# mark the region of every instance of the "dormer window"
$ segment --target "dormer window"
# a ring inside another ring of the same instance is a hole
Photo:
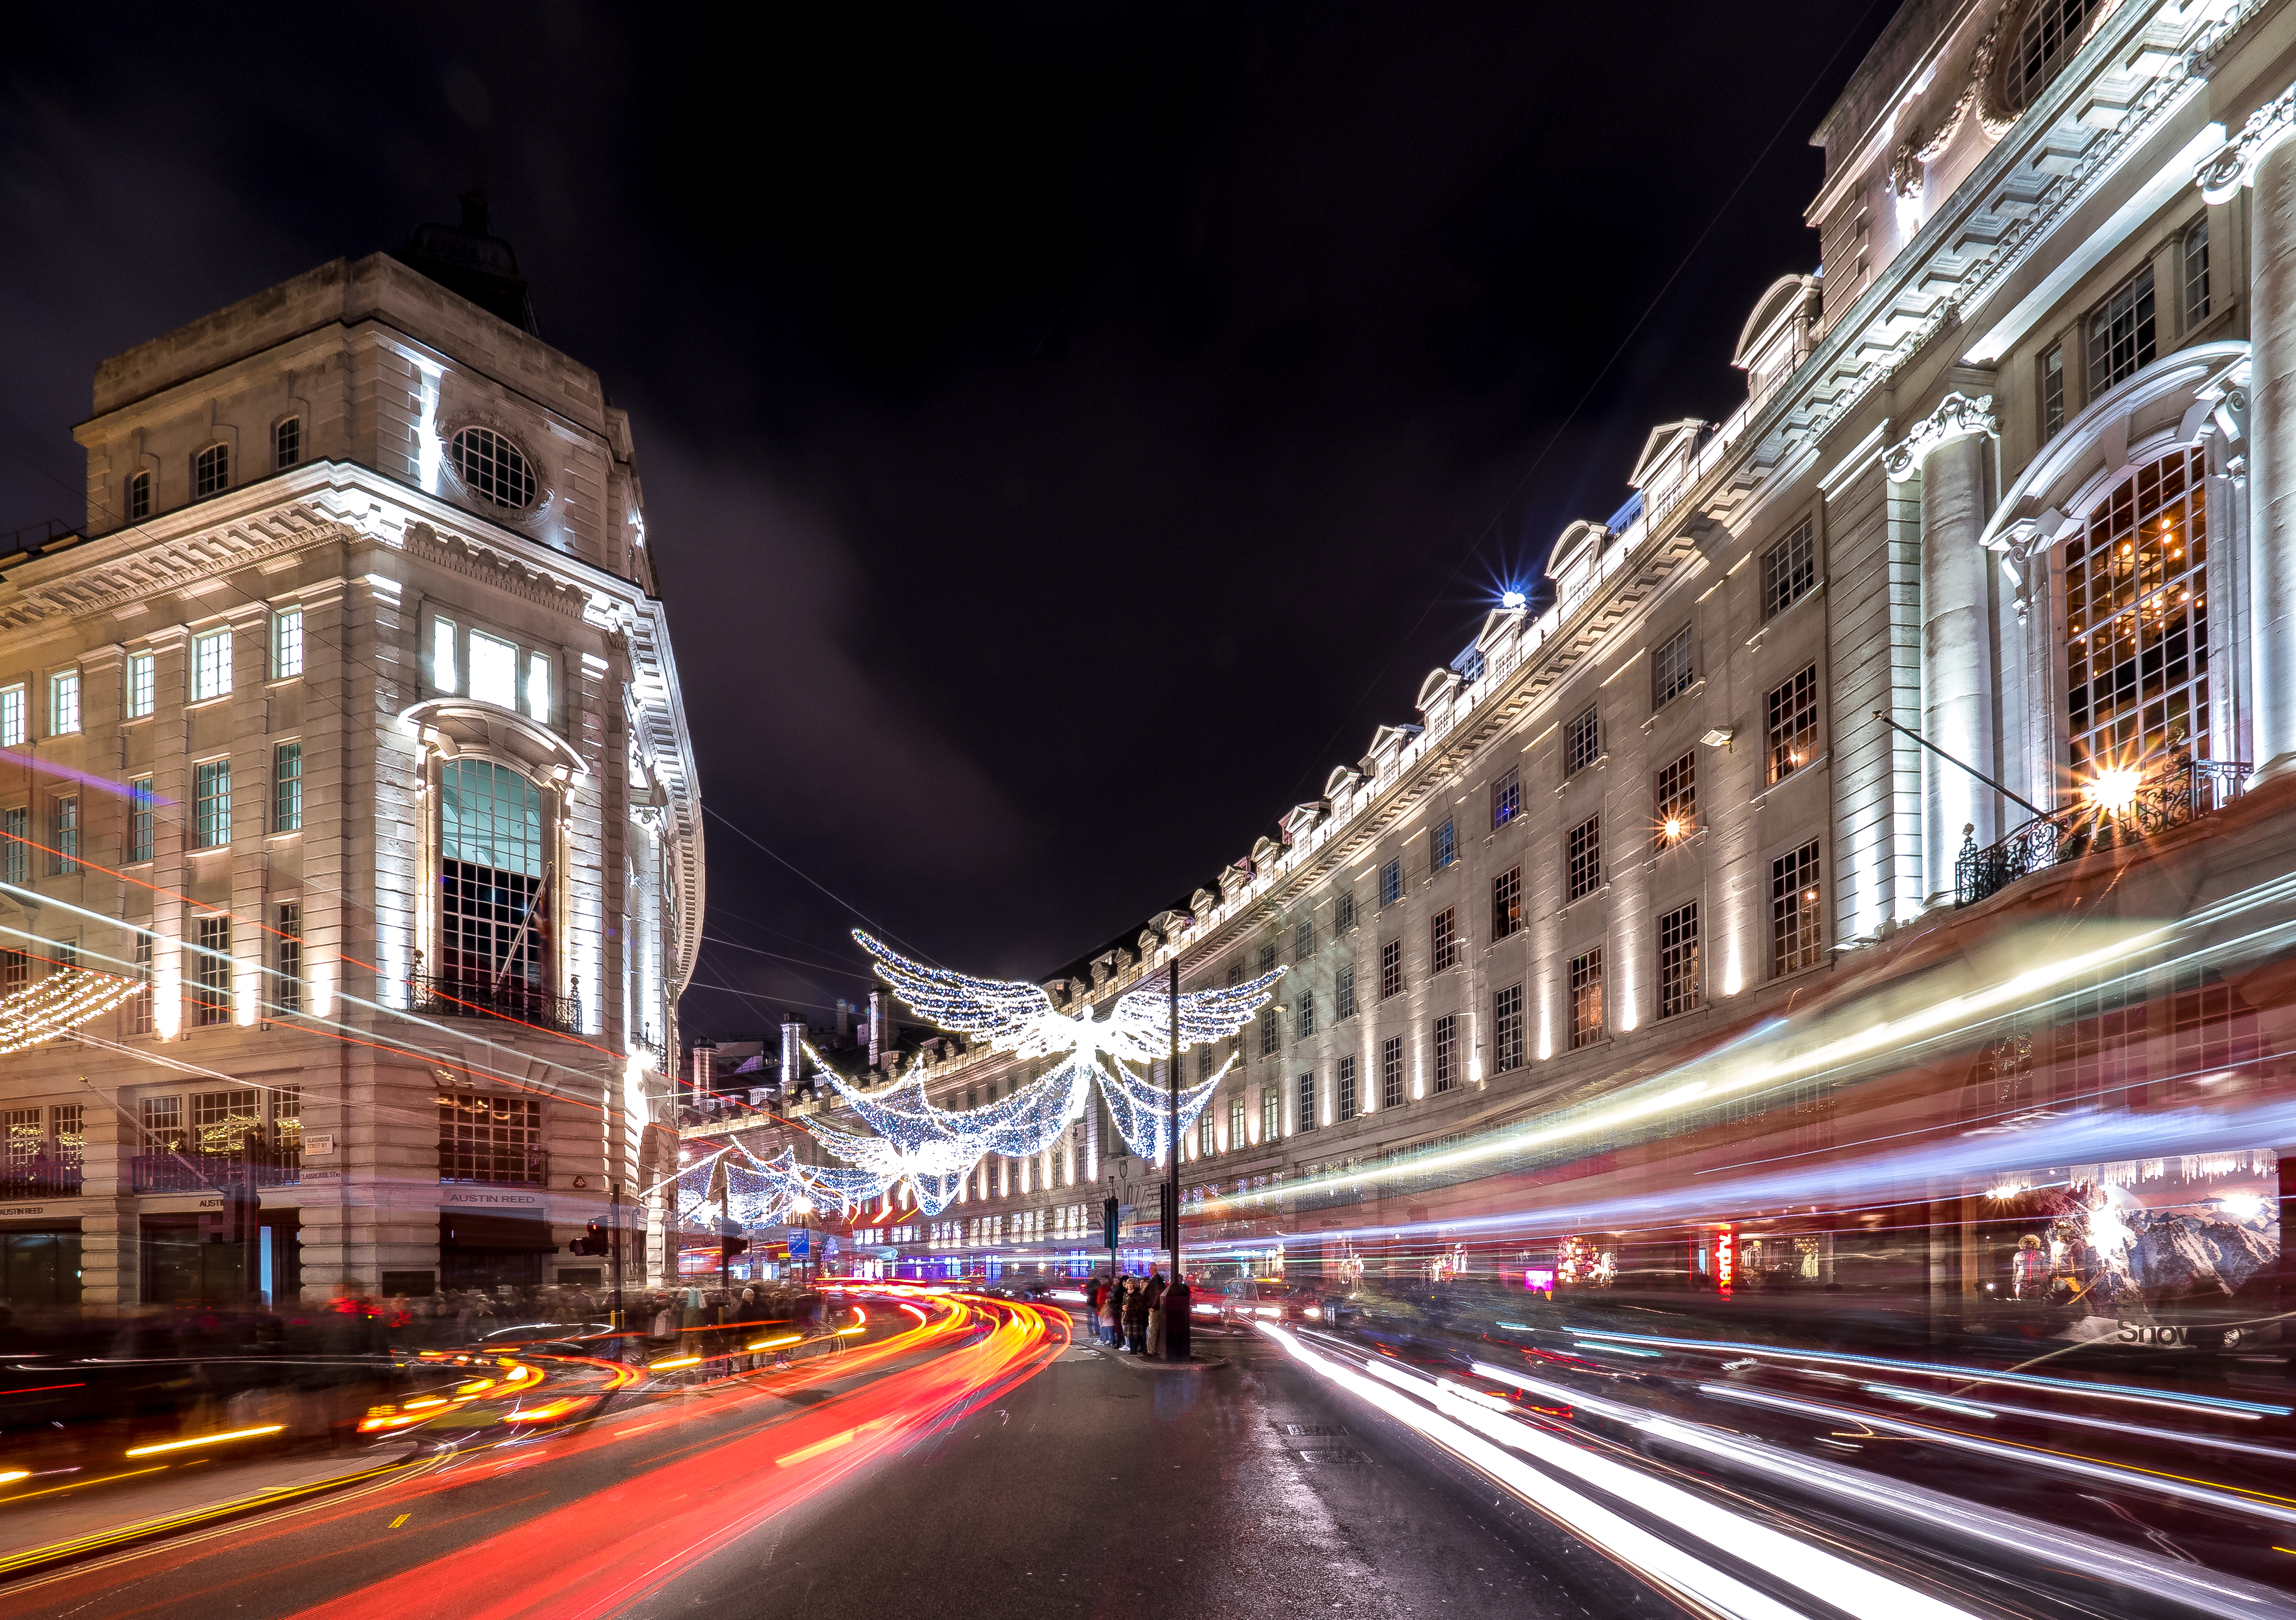
[[[533,503],[537,482],[526,457],[504,437],[486,427],[472,427],[456,433],[451,443],[453,463],[461,479],[472,492],[502,507],[521,511]]]
[[[152,475],[147,470],[135,472],[126,482],[125,515],[127,521],[137,521],[146,519],[151,515],[152,495]]]
[[[229,449],[226,444],[216,444],[204,448],[194,455],[193,462],[193,484],[194,499],[201,499],[221,492],[229,487]]]
[[[2021,24],[2015,52],[2009,65],[2009,87],[2013,106],[2021,110],[2030,106],[2064,62],[2079,51],[2097,15],[2106,8],[2108,0],[2037,0]]]
[[[275,424],[273,432],[275,470],[283,470],[298,465],[300,460],[300,422],[299,417],[290,416]]]

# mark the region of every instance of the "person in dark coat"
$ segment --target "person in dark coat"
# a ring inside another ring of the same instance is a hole
[[[1087,1331],[1097,1335],[1097,1318],[1103,1286],[1102,1280],[1095,1274],[1088,1280],[1084,1294]]]
[[[1136,1280],[1128,1280],[1123,1308],[1123,1321],[1129,1351],[1136,1355],[1145,1353],[1150,1308],[1148,1290]]]
[[[1169,1361],[1185,1362],[1190,1358],[1192,1292],[1183,1275],[1176,1278],[1163,1296],[1165,1358]]]

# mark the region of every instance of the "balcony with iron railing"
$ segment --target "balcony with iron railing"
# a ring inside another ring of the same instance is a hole
[[[68,1163],[43,1155],[24,1161],[0,1166],[0,1200],[12,1201],[41,1199],[80,1197],[84,1183],[84,1169],[78,1163]]]
[[[250,1182],[258,1188],[299,1184],[301,1158],[300,1143],[281,1146],[250,1141],[236,1152],[169,1151],[164,1147],[149,1149],[127,1159],[128,1184],[137,1192],[167,1193],[207,1191]]]
[[[1994,844],[1980,847],[1967,835],[1955,868],[1956,907],[1976,904],[2024,877],[2089,854],[2131,847],[2217,811],[2240,795],[2253,767],[2246,762],[2193,760],[2144,778],[2110,773],[2079,804],[2031,819]]]
[[[549,1154],[545,1149],[522,1147],[514,1143],[440,1142],[439,1180],[443,1184],[489,1186],[545,1187],[549,1182]]]
[[[583,1010],[579,995],[559,996],[506,977],[496,981],[484,976],[415,975],[407,980],[409,1010],[422,1016],[437,1018],[486,1018],[514,1022],[557,1033],[579,1035],[583,1027]]]

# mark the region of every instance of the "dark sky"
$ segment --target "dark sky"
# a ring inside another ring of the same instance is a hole
[[[1528,579],[1564,522],[1609,514],[1651,424],[1732,410],[1744,386],[1726,362],[1751,304],[1775,276],[1816,265],[1801,213],[1822,173],[1807,137],[1890,12],[1888,0],[1712,6],[1077,4],[767,7],[716,29],[691,7],[333,7],[230,22],[175,8],[94,29],[66,7],[20,10],[0,85],[0,291],[11,375],[0,400],[0,528],[79,513],[78,421],[97,360],[332,258],[386,249],[480,182],[530,281],[544,337],[597,369],[630,412],[708,806],[710,943],[685,1010],[688,1035],[738,1035],[864,987],[849,905],[926,955],[979,972],[1044,975],[1205,883],[1389,720],[1409,720],[1419,678],[1469,639],[1502,583]]]

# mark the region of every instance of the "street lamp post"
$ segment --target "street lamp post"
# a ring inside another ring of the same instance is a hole
[[[1170,1036],[1168,1076],[1169,1133],[1166,1240],[1168,1246],[1169,1283],[1176,1286],[1180,1279],[1180,1245],[1179,1224],[1180,1198],[1179,1158],[1180,1155],[1179,1122],[1180,1064],[1179,999],[1180,970],[1176,952],[1168,966],[1168,1009]]]

